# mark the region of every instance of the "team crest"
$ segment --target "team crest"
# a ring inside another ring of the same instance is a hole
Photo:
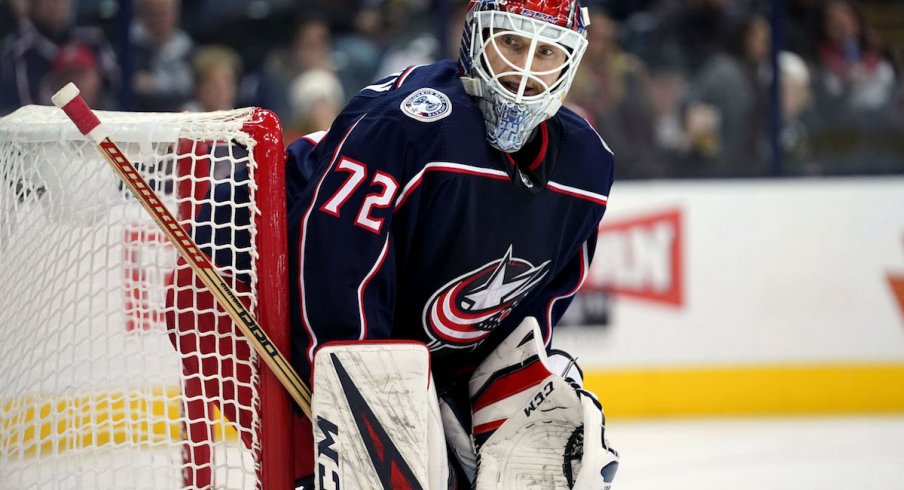
[[[401,109],[405,114],[414,119],[425,122],[432,122],[443,118],[451,114],[452,107],[449,98],[443,93],[437,90],[430,88],[422,88],[414,92],[404,99],[400,106]]]
[[[442,347],[463,348],[475,346],[492,332],[548,273],[550,260],[534,267],[530,262],[512,256],[512,249],[510,246],[503,258],[497,259],[453,280],[434,293],[425,307],[423,320],[426,333],[432,339],[427,346],[432,350]]]

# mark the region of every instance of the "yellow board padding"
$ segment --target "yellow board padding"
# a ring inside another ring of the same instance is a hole
[[[3,414],[0,418],[0,446],[9,458],[24,457],[37,457],[65,452],[74,449],[125,446],[135,447],[173,444],[182,440],[182,427],[180,420],[182,405],[179,388],[156,387],[146,390],[95,392],[87,394],[57,395],[50,398],[38,398],[33,395],[16,399],[2,401]],[[234,441],[238,439],[234,425],[223,418],[216,407],[212,405],[211,424],[215,440]]]
[[[609,418],[696,416],[729,416],[904,412],[904,363],[720,366],[644,369],[585,370],[585,386],[599,395]],[[182,404],[178,388],[157,387],[152,389],[85,393],[37,399],[32,397],[0,401],[3,411],[0,421],[0,446],[10,458],[50,455],[81,448],[98,447],[170,445],[180,443]],[[238,441],[235,424],[226,421],[213,406],[211,417],[215,440]]]
[[[650,369],[585,370],[585,386],[599,395],[608,417],[625,418],[692,416],[736,416],[904,412],[904,363],[862,363],[834,364],[748,365]]]

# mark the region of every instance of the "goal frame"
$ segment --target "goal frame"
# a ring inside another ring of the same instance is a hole
[[[254,217],[258,231],[256,238],[258,254],[258,318],[274,345],[283,353],[290,352],[290,335],[288,295],[288,243],[286,225],[287,218],[285,188],[285,151],[280,120],[269,110],[254,108],[252,122],[245,123],[242,128],[256,143],[253,153],[258,166],[255,175],[258,187],[257,204],[261,212]],[[294,490],[294,474],[291,401],[285,389],[272,371],[263,365],[263,361],[258,357],[260,375],[261,421],[261,465],[259,477],[264,490]]]
[[[282,352],[290,352],[288,285],[288,259],[286,226],[285,177],[285,152],[281,124],[276,115],[266,109],[248,108],[241,110],[243,118],[240,122],[241,140],[254,159],[254,206],[257,211],[251,217],[257,230],[254,234],[255,304],[254,314],[256,319],[266,331],[273,345]],[[257,380],[256,431],[257,464],[251,470],[256,473],[257,489],[293,490],[295,471],[293,416],[290,397],[275,374],[265,364],[261,356],[253,356]],[[184,447],[210,437],[211,444],[215,420],[208,418],[198,418],[201,424],[207,424],[207,430],[191,434],[184,429],[182,436]],[[231,141],[231,136],[213,132],[211,138],[180,139],[178,145],[185,141],[209,142],[218,141]],[[182,223],[193,221],[191,214],[195,211],[189,204],[188,209],[170,209]],[[194,481],[192,487],[210,485],[211,479]],[[183,392],[182,409],[187,412],[192,409]],[[207,175],[197,175],[195,171],[188,170],[192,178],[206,180]],[[175,114],[160,114],[162,125],[167,118]],[[179,174],[180,161],[173,160]],[[79,167],[68,167],[66,171],[77,171]],[[197,194],[200,190],[196,188],[192,197],[201,198]],[[129,113],[116,113],[118,119]],[[20,118],[16,124],[29,124]],[[208,116],[219,117],[218,113],[209,113]],[[31,143],[45,141],[25,139]],[[201,162],[207,157],[196,155]],[[67,130],[65,140],[70,141]],[[178,178],[174,183],[185,182]],[[181,199],[179,208],[186,202]],[[206,116],[199,113],[199,120]],[[210,403],[202,400],[199,405]],[[201,173],[211,170],[202,168]],[[182,191],[173,189],[177,195]]]

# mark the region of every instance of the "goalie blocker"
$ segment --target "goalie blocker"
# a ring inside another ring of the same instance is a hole
[[[452,453],[469,481],[460,487],[481,490],[510,490],[536,487],[560,489],[609,489],[618,466],[618,454],[606,444],[603,411],[595,396],[581,387],[580,372],[569,355],[557,351],[547,358],[536,320],[529,317],[482,362],[469,382],[472,414],[471,430],[465,430],[446,404],[440,409],[429,368],[431,362],[426,347],[416,342],[375,341],[327,344],[315,355],[313,409],[315,457],[315,489],[388,488],[436,489],[457,488],[447,455]]]

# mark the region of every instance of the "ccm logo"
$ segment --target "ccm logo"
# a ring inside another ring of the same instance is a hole
[[[322,436],[317,442],[317,470],[318,488],[325,490],[341,490],[340,480],[338,453],[335,446],[338,438],[338,427],[333,423],[322,417],[318,416],[316,422],[319,432]]]
[[[619,221],[604,221],[600,229],[596,252],[584,289],[609,291],[612,295],[631,297],[681,307],[684,299],[683,290],[684,273],[683,258],[683,221],[680,209],[645,215]]]
[[[555,388],[551,381],[544,385],[541,389],[534,397],[531,401],[529,405],[523,409],[526,416],[530,416],[532,412],[539,408],[539,407],[547,398],[551,394]]]

